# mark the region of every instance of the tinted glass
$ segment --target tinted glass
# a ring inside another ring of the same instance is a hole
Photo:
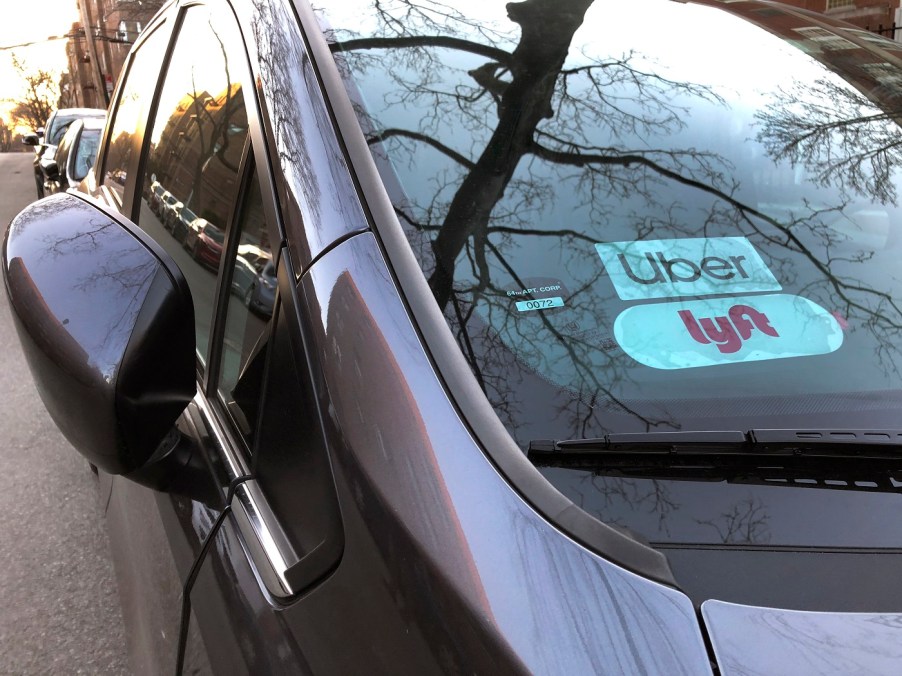
[[[536,439],[595,438],[617,432],[832,428],[897,429],[902,400],[902,303],[899,106],[899,44],[860,32],[811,26],[810,18],[748,3],[565,2],[532,15],[525,4],[468,4],[465,15],[437,3],[384,3],[356,0],[322,11],[325,32],[405,234],[450,328],[488,400],[523,450]],[[593,458],[584,469],[541,468],[548,478],[585,510],[657,542],[736,543],[819,546],[900,546],[902,531],[894,522],[902,468],[885,474],[852,465],[743,474],[713,460],[702,470]],[[637,25],[636,16],[656,17],[649,25]]]
[[[81,134],[75,152],[75,156],[72,165],[72,176],[77,180],[81,180],[85,178],[90,169],[93,165],[96,158],[100,139],[100,130],[94,129],[84,129]]]
[[[841,411],[843,426],[893,426],[900,403],[899,332],[902,325],[902,275],[897,267],[902,219],[898,198],[898,123],[884,112],[899,104],[896,72],[881,57],[853,43],[839,55],[789,29],[790,44],[717,8],[652,1],[643,3],[651,14],[687,29],[680,39],[710,45],[704,50],[682,50],[656,31],[623,31],[628,19],[614,3],[590,2],[581,25],[564,12],[547,17],[549,32],[533,35],[490,6],[471,8],[468,14],[404,14],[395,25],[366,2],[348,3],[328,15],[361,120],[406,232],[430,285],[484,389],[518,439],[579,437],[634,430],[773,426],[791,403],[797,425],[821,424]],[[711,54],[759,54],[767,61],[732,59],[728,68],[712,67]],[[396,29],[407,35],[439,35],[470,41],[454,45],[430,37],[413,44],[394,39]]]
[[[56,114],[54,118],[46,138],[49,145],[58,145],[71,125],[74,120],[79,118],[74,115],[68,115]]]
[[[124,187],[131,162],[134,145],[134,136],[138,124],[150,102],[149,89],[157,80],[167,44],[164,30],[157,30],[146,39],[137,51],[128,72],[112,117],[107,150],[105,155],[102,182],[116,194],[121,204],[124,196]]]
[[[192,7],[187,13],[179,34],[162,89],[156,118],[150,127],[150,145],[142,186],[142,196],[138,223],[167,249],[179,265],[188,281],[194,301],[198,356],[205,363],[215,299],[216,275],[222,254],[223,234],[228,226],[238,185],[238,171],[248,132],[242,85],[245,80],[245,72],[238,59],[226,59],[224,49],[241,55],[242,44],[234,26],[203,7]]]
[[[263,373],[265,362],[269,320],[273,312],[276,286],[274,278],[265,276],[242,253],[252,251],[262,260],[271,259],[272,253],[267,231],[260,188],[255,173],[248,188],[240,219],[236,224],[239,246],[230,261],[231,267],[230,291],[222,349],[219,389],[219,397],[246,441],[249,450],[253,449],[253,434],[257,421],[257,404],[262,393]]]

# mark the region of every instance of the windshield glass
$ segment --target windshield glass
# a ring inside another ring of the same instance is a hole
[[[514,440],[526,451],[531,440],[594,438],[610,433],[769,429],[899,429],[902,308],[902,219],[899,190],[902,45],[863,31],[829,25],[772,3],[581,0],[457,3],[354,0],[319,16],[368,144],[410,246],[480,387]],[[852,584],[827,599],[824,584],[841,564],[858,580],[860,559],[803,557],[797,548],[900,550],[902,526],[897,524],[902,463],[878,471],[864,462],[750,464],[642,462],[593,458],[578,466],[552,466],[530,455],[545,478],[583,510],[664,550],[679,582],[697,601],[712,597],[753,604],[854,610],[902,603],[886,598],[887,578],[867,590]],[[793,551],[792,557],[720,558],[724,545]],[[722,572],[742,561],[742,584]],[[804,576],[784,576],[788,567],[806,571]]]
[[[67,115],[57,114],[54,119],[47,135],[47,143],[50,145],[58,145],[73,121],[79,118],[75,115]]]
[[[893,427],[899,403],[900,272],[896,262],[902,247],[898,186],[899,125],[892,114],[900,76],[880,48],[900,49],[879,36],[839,35],[771,19],[766,30],[715,7],[647,0],[641,3],[664,27],[680,24],[680,40],[708,44],[706,50],[675,49],[671,28],[624,32],[638,3],[579,2],[586,15],[507,16],[504,3],[476,3],[460,15],[427,3],[395,24],[367,9],[371,3],[346,3],[325,18],[371,147],[414,251],[482,388],[521,445],[534,438],[572,438],[624,431],[816,426]],[[405,35],[426,36],[417,42],[401,42]]]

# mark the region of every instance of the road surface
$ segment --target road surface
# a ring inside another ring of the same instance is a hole
[[[43,408],[33,384],[16,337],[5,292],[0,294],[0,461],[0,674],[129,674],[118,595],[97,489],[97,481],[85,462],[60,435]],[[0,153],[0,226],[4,235],[12,217],[36,197],[30,153]]]

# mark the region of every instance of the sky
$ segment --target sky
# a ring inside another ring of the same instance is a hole
[[[74,22],[79,20],[78,0],[3,0],[3,8],[0,12],[0,48],[31,42],[38,43],[31,46],[0,50],[0,117],[8,121],[8,111],[12,104],[6,99],[14,99],[22,94],[24,83],[11,66],[11,56],[13,52],[24,62],[29,70],[46,69],[58,74],[68,69],[65,50],[66,40],[46,41],[47,36],[67,34]]]

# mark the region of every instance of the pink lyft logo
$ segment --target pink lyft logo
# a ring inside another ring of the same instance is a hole
[[[698,343],[707,344],[714,342],[721,353],[728,354],[738,352],[744,340],[750,339],[753,330],[756,329],[768,336],[778,338],[779,334],[771,325],[767,315],[745,304],[731,306],[726,316],[717,316],[712,319],[704,317],[697,321],[691,310],[681,310],[677,313],[693,339]]]
[[[840,348],[843,342],[843,330],[836,318],[819,305],[803,297],[785,294],[713,298],[635,305],[624,310],[615,320],[613,330],[617,343],[628,355],[641,364],[658,369],[681,369],[829,354]]]

